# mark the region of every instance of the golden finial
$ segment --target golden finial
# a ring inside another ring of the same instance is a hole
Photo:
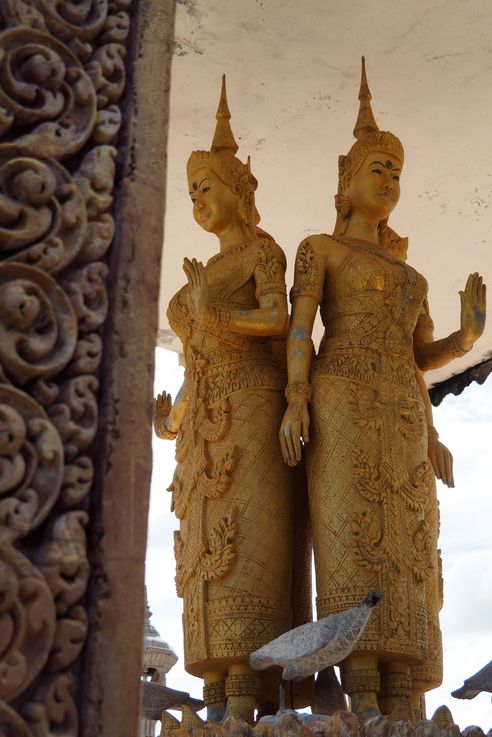
[[[222,78],[222,85],[220,98],[216,116],[217,123],[211,147],[211,152],[230,152],[234,155],[238,150],[238,146],[236,142],[229,122],[231,117],[227,102],[225,73]]]
[[[366,137],[370,133],[378,132],[379,129],[374,118],[371,106],[371,101],[372,97],[368,86],[365,67],[365,59],[363,55],[362,60],[361,81],[359,94],[358,98],[360,102],[359,111],[353,133],[355,138],[359,141]]]

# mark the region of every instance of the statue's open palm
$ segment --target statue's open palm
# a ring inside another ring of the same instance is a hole
[[[169,431],[166,425],[166,421],[170,413],[172,406],[172,399],[170,394],[163,393],[158,395],[154,400],[154,428],[157,436],[162,439],[167,439],[169,436]]]
[[[204,266],[202,262],[198,261],[194,258],[190,260],[186,257],[182,265],[188,280],[188,300],[191,317],[199,323],[207,323],[209,316],[209,307],[210,301],[209,288]]]
[[[464,349],[469,350],[478,338],[482,335],[485,325],[486,303],[486,287],[481,276],[477,273],[469,274],[464,290],[459,292],[461,303],[461,316],[460,343]]]

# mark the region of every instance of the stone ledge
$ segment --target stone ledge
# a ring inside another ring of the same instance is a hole
[[[277,717],[264,718],[254,725],[250,725],[242,720],[230,717],[222,723],[201,721],[195,713],[193,725],[179,723],[175,718],[171,721],[163,718],[161,737],[378,737],[492,737],[492,728],[486,734],[479,726],[469,726],[462,730],[456,724],[450,723],[443,724],[441,719],[431,720],[423,720],[414,724],[403,720],[391,720],[379,715],[362,722],[353,713],[346,711],[339,711],[330,716],[325,715],[297,714],[287,712]]]

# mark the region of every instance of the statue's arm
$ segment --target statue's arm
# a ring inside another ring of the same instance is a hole
[[[287,332],[289,321],[285,288],[283,292],[267,292],[258,297],[259,308],[247,310],[231,310],[227,320],[228,329],[239,334],[272,337],[283,337]]]
[[[214,304],[210,297],[205,269],[202,263],[195,260],[185,259],[183,267],[188,278],[189,287],[189,304],[191,316],[201,324],[242,334],[269,337],[281,337],[286,335],[289,322],[286,293],[285,276],[285,257],[281,249],[273,242],[262,242],[258,244],[258,259],[253,274],[255,281],[258,307],[251,309],[235,309],[225,304]]]
[[[308,406],[311,396],[311,390],[309,382],[309,376],[313,350],[313,345],[311,337],[313,325],[318,307],[318,303],[314,297],[298,295],[294,300],[292,318],[287,341],[288,384],[285,393],[288,402],[288,406],[282,422],[279,434],[283,457],[286,463],[291,466],[295,466],[301,459],[301,437],[304,443],[309,442],[309,415]]]
[[[428,437],[428,456],[436,476],[440,480],[449,487],[454,487],[453,468],[453,458],[448,448],[439,441],[439,437],[433,423],[433,413],[428,391],[422,373],[415,364],[415,371],[417,382],[419,386],[424,403]]]
[[[486,287],[480,275],[476,273],[469,276],[464,290],[459,292],[461,303],[461,310],[460,329],[452,333],[444,339],[434,340],[431,321],[418,321],[414,334],[414,352],[416,361],[419,368],[424,371],[441,367],[458,357],[462,356],[472,348],[475,342],[482,335],[485,325],[486,303]]]
[[[292,467],[301,460],[301,438],[304,443],[309,442],[309,414],[308,407],[311,396],[311,388],[309,382],[310,369],[313,353],[312,332],[314,322],[323,293],[325,265],[317,247],[313,247],[312,239],[307,239],[300,244],[296,258],[294,285],[292,292],[293,308],[291,323],[287,341],[288,384],[285,392],[288,404],[279,433],[281,448],[285,462]]]

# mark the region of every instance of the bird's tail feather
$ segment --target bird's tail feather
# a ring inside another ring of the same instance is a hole
[[[373,607],[381,600],[382,596],[381,592],[376,589],[370,591],[365,598],[362,603],[368,606]]]

